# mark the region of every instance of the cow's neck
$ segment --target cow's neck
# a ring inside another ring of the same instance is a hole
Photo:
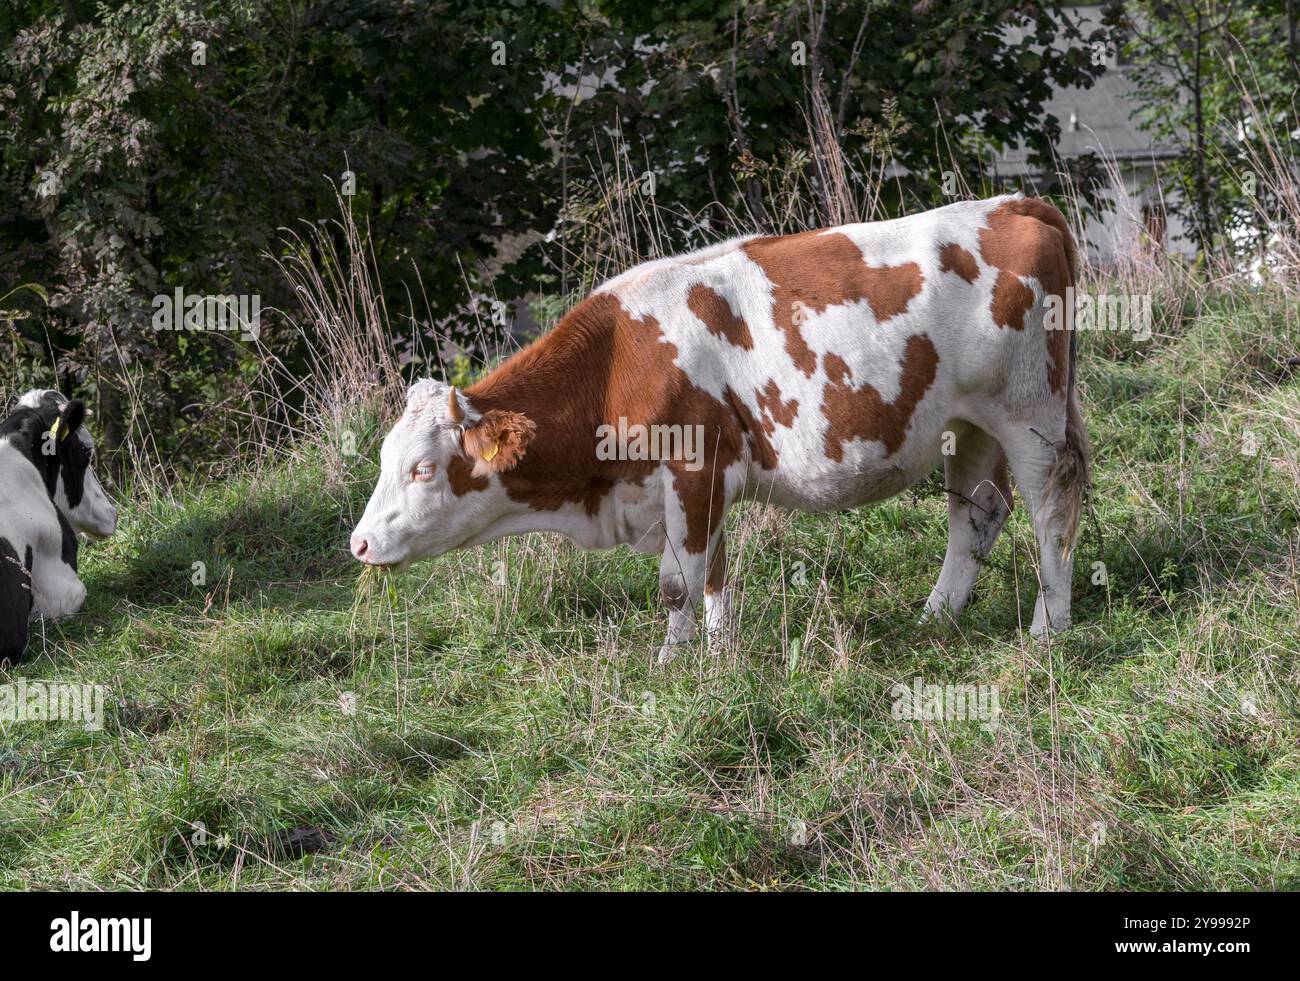
[[[598,294],[578,305],[555,329],[510,359],[467,392],[472,410],[480,414],[496,409],[522,413],[536,424],[536,434],[516,468],[502,475],[502,482],[513,497],[526,496],[545,505],[549,495],[573,496],[633,476],[622,463],[597,459],[598,427],[628,410],[620,407],[620,393],[626,384],[619,381],[619,348],[623,346],[618,301]]]
[[[0,438],[5,439],[39,472],[49,495],[53,499],[58,478],[59,460],[58,454],[47,454],[43,452],[46,435],[51,427],[47,425],[36,410],[26,407],[20,407],[0,424]]]
[[[466,392],[475,414],[496,409],[523,413],[536,424],[536,434],[518,465],[498,477],[505,492],[501,515],[491,524],[492,537],[529,531],[555,531],[590,547],[607,542],[614,487],[620,483],[645,481],[658,465],[647,461],[600,460],[596,452],[602,424],[617,424],[620,417],[642,419],[648,412],[645,395],[658,381],[635,357],[658,341],[658,326],[631,320],[617,299],[607,294],[596,294],[574,308],[555,329],[522,351]]]
[[[512,357],[466,392],[474,409],[481,413],[498,409],[524,413],[538,425],[536,444],[547,454],[568,449],[574,437],[588,435],[582,430],[599,424],[613,366],[617,322],[608,303],[595,296],[576,306],[554,329]]]

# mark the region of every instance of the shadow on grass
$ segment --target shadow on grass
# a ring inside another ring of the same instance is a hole
[[[260,598],[285,611],[318,606],[334,584],[340,601],[332,608],[345,610],[352,604],[353,590],[342,585],[356,580],[359,571],[347,548],[348,520],[341,506],[323,495],[300,491],[292,495],[241,500],[228,492],[215,501],[203,501],[146,533],[131,529],[123,542],[83,546],[81,569],[88,592],[87,604],[80,615],[46,627],[48,636],[82,643],[105,631],[117,632],[139,618],[139,611],[174,611],[179,617],[203,612],[211,595],[213,607]],[[110,547],[120,555],[100,561],[92,549]]]

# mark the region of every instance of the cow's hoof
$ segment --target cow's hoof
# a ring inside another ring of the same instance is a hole
[[[655,660],[657,665],[667,665],[676,657],[678,646],[665,640],[658,653]]]
[[[705,640],[705,649],[711,655],[721,655],[729,649],[735,638],[735,631],[730,623],[724,623],[707,629],[704,636]]]
[[[1062,623],[1054,623],[1050,626],[1045,623],[1036,623],[1032,625],[1029,632],[1032,639],[1039,641],[1046,641],[1054,637],[1069,628],[1071,622],[1067,619]]]
[[[948,622],[952,619],[946,606],[934,606],[927,604],[922,610],[917,622],[917,626],[926,626],[931,624]]]
[[[958,624],[960,612],[956,610],[945,600],[930,600],[922,610],[916,624],[921,627],[952,627]]]

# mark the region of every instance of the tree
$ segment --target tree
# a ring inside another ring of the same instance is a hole
[[[842,220],[861,205],[844,194],[846,160],[884,160],[873,209],[884,215],[946,201],[939,172],[952,168],[979,187],[990,149],[1024,141],[1044,161],[1060,125],[1043,108],[1054,86],[1088,84],[1101,69],[1090,62],[1088,42],[1058,9],[1010,0],[760,0],[669,0],[654,4],[631,0],[12,0],[0,13],[0,282],[48,286],[51,305],[13,322],[29,359],[54,363],[64,384],[96,399],[108,445],[164,443],[173,459],[218,455],[237,441],[206,408],[229,400],[247,412],[257,352],[219,337],[152,331],[153,302],[179,287],[191,295],[258,295],[267,314],[261,342],[291,375],[304,369],[303,347],[275,316],[298,303],[264,255],[281,249],[281,229],[334,214],[336,184],[370,232],[390,311],[410,311],[410,293],[427,297],[429,317],[406,326],[469,333],[468,304],[482,292],[510,299],[540,290],[570,289],[571,210],[611,163],[654,175],[656,242],[630,241],[629,256],[687,248],[732,232],[736,221],[776,229],[768,177],[775,168],[798,174],[810,190],[800,222]],[[531,244],[498,263],[503,242]]]
[[[1201,0],[1175,3],[1147,0],[1115,11],[1129,39],[1124,48],[1132,62],[1139,124],[1159,140],[1181,151],[1161,175],[1170,209],[1186,218],[1199,252],[1207,256],[1222,252],[1233,244],[1253,249],[1269,231],[1261,221],[1272,205],[1259,206],[1254,197],[1266,191],[1253,165],[1262,156],[1256,144],[1265,140],[1286,160],[1295,161],[1297,145],[1292,102],[1300,78],[1293,55],[1294,10],[1290,0]]]
[[[1026,143],[1034,161],[1048,167],[1061,124],[1044,108],[1055,87],[1089,85],[1105,67],[1093,64],[1091,43],[1111,36],[1108,28],[1084,35],[1061,8],[1012,0],[902,1],[765,0],[743,4],[706,0],[668,0],[650,5],[637,0],[603,0],[596,6],[627,53],[609,84],[584,101],[585,115],[567,129],[584,137],[565,146],[575,173],[594,162],[615,160],[620,152],[656,177],[656,205],[677,220],[654,232],[658,243],[640,242],[640,253],[689,246],[732,228],[735,214],[763,230],[774,227],[762,190],[763,175],[791,160],[806,173],[816,203],[815,221],[834,222],[849,217],[831,176],[847,162],[879,161],[878,174],[888,173],[874,212],[889,215],[946,202],[942,172],[954,169],[968,186],[981,186],[989,152]]]
[[[195,294],[258,294],[266,307],[291,307],[294,302],[262,255],[278,247],[280,228],[334,213],[334,188],[346,169],[356,176],[351,206],[367,218],[396,302],[413,263],[421,269],[435,316],[465,302],[461,268],[476,269],[504,235],[550,225],[555,217],[555,198],[531,175],[550,160],[543,127],[551,68],[579,60],[576,4],[403,3],[392,0],[144,1],[104,4],[87,0],[19,0],[0,13],[0,171],[6,214],[0,241],[0,282],[40,281],[51,287],[51,314],[22,329],[33,356],[49,344],[62,377],[98,399],[109,445],[156,436],[122,403],[126,393],[161,421],[173,419],[188,402],[212,405],[239,392],[241,350],[212,338],[152,332],[152,299],[178,287]],[[268,323],[262,339],[293,368],[292,341]],[[195,429],[190,434],[197,444],[213,434]]]

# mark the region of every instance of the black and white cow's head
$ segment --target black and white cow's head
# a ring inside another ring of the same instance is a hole
[[[58,510],[76,530],[93,539],[101,539],[112,535],[116,529],[117,513],[93,470],[94,443],[84,423],[90,412],[80,399],[68,399],[56,391],[36,389],[24,394],[0,431],[0,438],[8,439],[29,457],[42,475],[47,491]]]

